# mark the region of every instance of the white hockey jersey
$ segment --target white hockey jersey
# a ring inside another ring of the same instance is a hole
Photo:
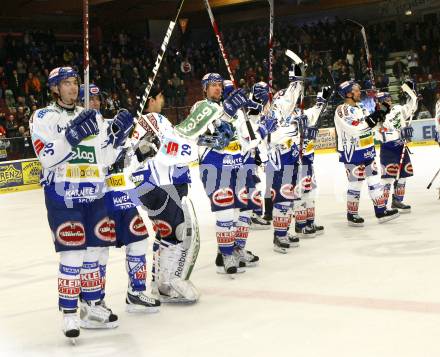
[[[87,202],[104,196],[105,168],[113,163],[117,157],[119,151],[109,144],[107,135],[108,123],[97,116],[97,120],[99,131],[98,135],[85,138],[80,144],[73,148],[65,138],[65,131],[70,122],[85,109],[78,106],[71,110],[65,109],[55,103],[36,111],[29,122],[34,149],[43,167],[40,183],[47,187],[54,199],[71,200],[78,203]]]
[[[346,163],[359,164],[371,160],[375,158],[374,137],[371,129],[368,125],[365,120],[369,114],[362,104],[358,103],[354,106],[344,103],[337,107],[334,118],[337,135],[337,149],[339,153],[339,161]]]
[[[437,99],[435,110],[435,123],[437,132],[439,135],[440,137],[440,98],[438,101]]]

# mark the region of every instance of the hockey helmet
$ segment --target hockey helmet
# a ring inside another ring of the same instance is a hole
[[[101,93],[99,87],[94,84],[90,84],[89,87],[89,95],[90,97],[97,96],[101,97]],[[80,87],[79,97],[81,102],[84,102],[84,85],[83,83]]]
[[[206,91],[209,84],[216,83],[222,83],[223,85],[223,79],[221,75],[217,73],[208,73],[206,74],[205,74],[201,81],[202,85],[204,91]]]
[[[223,83],[223,98],[225,99],[229,97],[229,95],[235,90],[233,82],[230,80],[224,80]]]
[[[49,87],[56,86],[63,80],[69,78],[74,77],[78,79],[78,83],[80,81],[80,77],[77,71],[75,70],[71,67],[57,67],[50,72],[48,79],[48,83]]]
[[[376,96],[379,102],[382,103],[386,101],[387,99],[391,99],[391,97],[390,93],[386,92],[378,92]]]
[[[352,80],[348,80],[350,81],[346,81],[340,84],[338,88],[338,93],[341,97],[346,98],[347,94],[351,93],[353,89],[354,86],[358,86],[360,87],[358,83]]]

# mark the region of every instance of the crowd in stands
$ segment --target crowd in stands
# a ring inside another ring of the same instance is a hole
[[[82,72],[82,42],[60,43],[52,32],[30,31],[18,36],[7,35],[0,38],[0,137],[18,137],[23,139],[19,145],[26,145],[29,134],[29,118],[36,108],[46,105],[50,100],[47,84],[48,73],[52,68],[62,65],[69,65]],[[330,72],[337,83],[354,78],[368,88],[368,72],[366,56],[360,33],[344,22],[337,19],[331,22],[320,22],[300,27],[278,20],[275,31],[274,52],[274,91],[287,86],[290,61],[284,54],[286,48],[292,49],[308,64],[306,95],[314,96],[321,86],[329,83],[325,73]],[[420,21],[406,24],[398,28],[395,23],[382,23],[366,27],[375,71],[377,88],[387,90],[390,76],[385,73],[385,63],[391,51],[409,50],[407,64],[398,59],[392,68],[394,77],[400,80],[411,77],[422,83],[420,90],[432,116],[438,89],[437,79],[440,71],[440,32],[437,23]],[[104,91],[104,103],[106,114],[111,115],[122,107],[135,114],[142,89],[154,65],[159,49],[144,36],[130,35],[123,31],[113,35],[109,42],[91,43],[90,79]],[[190,83],[197,83],[206,72],[219,72],[228,77],[215,37],[209,29],[201,40],[199,35],[195,41],[190,35],[179,41],[179,47],[170,46],[156,79],[163,91],[169,107],[180,107],[192,105],[187,99]],[[268,80],[268,25],[254,23],[223,28],[225,44],[229,53],[231,69],[240,86],[249,89],[255,82]]]

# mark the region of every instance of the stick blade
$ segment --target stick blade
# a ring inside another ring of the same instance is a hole
[[[295,64],[299,64],[303,62],[299,56],[294,53],[294,52],[289,49],[287,49],[285,53],[287,57],[289,57]]]
[[[363,29],[364,27],[363,25],[356,21],[351,19],[345,19],[345,21],[355,26],[361,28],[359,29]]]

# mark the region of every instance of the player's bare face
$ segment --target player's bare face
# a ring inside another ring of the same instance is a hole
[[[74,105],[77,99],[79,89],[78,82],[77,78],[73,77],[62,80],[57,87],[58,93],[61,99],[62,104],[67,105]]]
[[[352,91],[352,98],[356,103],[361,101],[361,91],[359,86],[353,86]]]
[[[209,84],[207,87],[207,93],[206,95],[209,100],[216,101],[220,101],[222,94],[223,87],[222,83],[218,82],[216,82]]]
[[[98,96],[94,95],[96,96],[91,96],[89,99],[89,105],[90,109],[100,110],[101,104],[101,102],[99,96]]]
[[[157,97],[152,98],[149,103],[149,112],[160,113],[161,113],[163,108],[165,104],[165,98],[162,93],[160,93],[155,96]]]

